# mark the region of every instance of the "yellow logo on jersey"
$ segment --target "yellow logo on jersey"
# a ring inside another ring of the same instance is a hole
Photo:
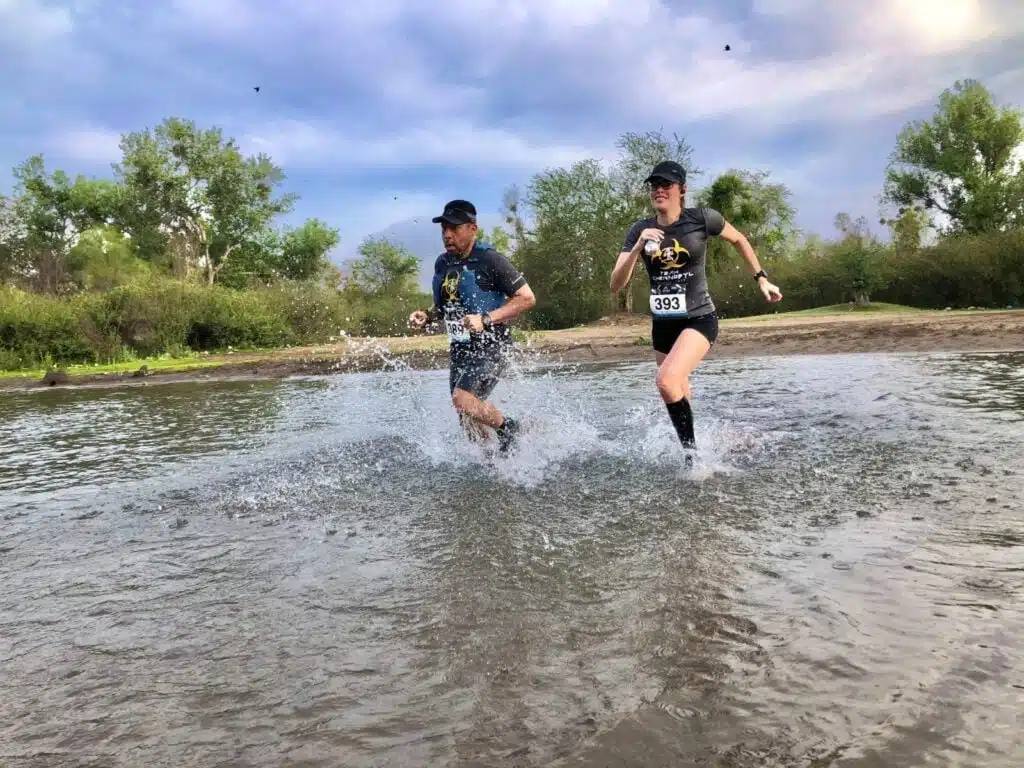
[[[451,271],[446,276],[442,283],[442,288],[449,302],[456,302],[458,299],[459,277],[459,272],[455,271]]]
[[[689,251],[674,238],[672,239],[673,245],[662,249],[655,258],[659,261],[662,269],[682,268],[689,259],[690,255]],[[681,257],[685,254],[685,258]]]

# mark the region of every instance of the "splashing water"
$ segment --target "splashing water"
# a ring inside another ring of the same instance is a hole
[[[1022,763],[1018,731],[1024,580],[1019,561],[1024,538],[1015,502],[1024,492],[1019,456],[1024,395],[1020,356],[848,356],[707,362],[693,379],[698,462],[691,472],[653,383],[654,364],[517,365],[494,391],[498,406],[528,425],[513,453],[491,457],[462,435],[448,396],[447,371],[416,371],[379,346],[389,371],[283,381],[203,383],[106,391],[62,390],[0,398],[0,666],[0,761],[96,764],[394,765],[487,764],[534,766],[640,764],[823,765],[1014,765]]]
[[[732,453],[753,451],[767,436],[720,418],[706,418],[696,424],[698,447],[694,467],[685,469],[683,450],[653,386],[653,363],[649,385],[641,389],[630,383],[634,400],[646,403],[632,406],[622,420],[606,413],[602,398],[619,395],[615,365],[605,366],[603,379],[594,376],[594,369],[552,362],[523,366],[521,355],[515,358],[490,399],[500,410],[520,420],[524,428],[511,452],[497,456],[493,439],[482,444],[466,439],[448,397],[447,372],[420,373],[392,354],[385,344],[376,341],[350,342],[353,352],[377,356],[384,371],[340,380],[333,385],[325,407],[347,416],[343,427],[335,436],[341,442],[368,438],[366,426],[372,424],[374,438],[400,438],[436,468],[446,464],[469,469],[523,487],[535,487],[570,462],[588,457],[627,458],[653,466],[679,480],[704,480],[716,473],[736,470],[727,460]],[[566,378],[584,373],[592,384],[590,397],[567,392],[561,384]],[[379,411],[371,414],[365,405],[371,402]],[[383,412],[379,410],[382,399],[387,403]]]

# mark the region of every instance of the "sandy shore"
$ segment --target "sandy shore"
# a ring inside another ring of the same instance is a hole
[[[771,355],[957,351],[999,351],[1024,350],[1024,310],[1002,311],[894,313],[839,313],[832,315],[786,315],[722,321],[718,343],[708,358],[730,358]],[[373,339],[355,337],[340,344],[249,353],[226,354],[204,358],[205,367],[194,369],[59,376],[55,385],[35,378],[15,377],[0,380],[0,390],[22,390],[53,386],[105,386],[248,378],[274,378],[389,369],[399,366],[422,370],[447,366],[447,343],[443,337],[410,336]],[[609,318],[581,328],[530,334],[529,341],[518,346],[524,356],[543,361],[651,360],[649,341],[649,318],[642,316]]]

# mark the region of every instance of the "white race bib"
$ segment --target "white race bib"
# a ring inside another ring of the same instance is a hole
[[[668,294],[650,294],[650,307],[653,314],[660,316],[687,316],[686,299],[685,292],[680,292]]]
[[[446,332],[451,342],[460,343],[468,343],[471,339],[468,331],[463,324],[462,319],[458,319],[445,319]]]

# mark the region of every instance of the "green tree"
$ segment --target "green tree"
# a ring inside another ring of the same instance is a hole
[[[518,185],[513,185],[504,190],[502,204],[502,213],[505,223],[509,227],[510,233],[509,251],[506,252],[510,259],[518,266],[517,253],[518,249],[526,242],[528,237],[523,217],[524,200]]]
[[[589,322],[609,308],[608,277],[619,250],[610,244],[621,238],[629,217],[626,201],[617,195],[611,179],[595,159],[577,162],[570,168],[545,171],[533,178],[526,195],[534,225],[532,236],[519,250],[519,266],[528,277],[538,296],[538,305],[532,316],[540,326],[553,327]]]
[[[702,175],[704,171],[695,165],[693,148],[684,137],[674,133],[670,139],[660,131],[650,131],[642,134],[628,132],[620,136],[615,143],[620,155],[611,173],[612,184],[617,194],[629,202],[632,215],[636,218],[647,215],[650,209],[649,198],[644,182],[654,165],[661,161],[670,160],[677,162],[687,171],[687,186],[692,189],[692,180]]]
[[[35,155],[14,169],[17,199],[14,204],[24,229],[23,256],[38,290],[48,293],[59,293],[71,288],[68,258],[81,233],[93,226],[103,225],[117,216],[121,200],[120,188],[114,182],[88,179],[80,176],[73,180],[60,169],[48,175],[42,155]]]
[[[320,276],[328,264],[328,253],[340,243],[340,233],[316,218],[305,221],[299,228],[286,228],[281,237],[280,257],[276,272],[281,277],[293,280],[312,280]]]
[[[511,241],[511,236],[500,226],[494,226],[489,233],[482,230],[478,233],[478,242],[488,244],[496,250],[506,256],[510,255]]]
[[[917,121],[907,125],[900,133],[887,170],[882,200],[895,205],[900,213],[917,206],[932,214],[941,213],[947,218],[946,232],[974,234],[1001,230],[1024,223],[1024,166],[1015,153],[1024,143],[1024,125],[1019,109],[997,108],[990,93],[979,81],[959,81],[941,94],[936,112],[930,121]]]
[[[911,207],[905,210],[897,217],[893,219],[883,220],[882,223],[887,225],[890,231],[890,237],[894,251],[897,256],[904,256],[916,253],[922,245],[925,233],[929,226],[927,217],[919,208]]]
[[[274,188],[284,181],[283,172],[265,155],[244,158],[233,139],[225,139],[218,128],[200,129],[191,121],[169,118],[154,129],[128,134],[122,140],[123,161],[114,168],[129,191],[130,212],[125,217],[129,230],[137,233],[148,248],[158,250],[177,237],[184,247],[187,271],[197,266],[205,269],[207,284],[213,284],[235,250],[253,241],[268,227],[274,217],[292,210],[296,197],[290,194],[274,197]]]
[[[0,195],[0,284],[20,283],[26,280],[29,274],[31,260],[27,248],[27,231],[23,199]]]
[[[761,261],[768,265],[780,258],[795,236],[794,224],[795,210],[790,202],[791,194],[785,184],[768,182],[769,174],[763,171],[751,171],[732,169],[719,176],[697,196],[697,205],[715,209],[750,241]],[[723,268],[732,259],[731,246],[716,238],[708,244],[708,270],[713,273]]]
[[[886,287],[888,282],[885,272],[884,254],[885,250],[875,237],[870,233],[866,219],[861,217],[854,221],[847,213],[838,213],[835,219],[835,225],[841,235],[840,240],[831,246],[829,256],[844,290],[850,295],[858,306],[866,306],[870,304],[870,294]]]
[[[409,253],[404,246],[394,244],[385,238],[367,238],[360,245],[358,250],[360,258],[351,263],[351,275],[353,285],[362,292],[374,295],[403,295],[412,291],[420,263],[417,257]]]
[[[137,257],[130,241],[116,227],[98,226],[83,232],[71,249],[68,260],[68,270],[77,288],[89,291],[107,291],[132,280],[150,275],[152,270],[151,264]]]
[[[217,272],[217,284],[234,289],[243,289],[272,284],[279,276],[278,270],[280,265],[282,249],[282,233],[270,227],[266,227],[252,235],[239,247],[232,251],[230,260]],[[178,238],[170,244],[171,249],[180,244],[181,252],[172,256],[167,260],[175,265],[175,273],[181,276],[182,256],[188,249],[188,242],[183,238]]]

